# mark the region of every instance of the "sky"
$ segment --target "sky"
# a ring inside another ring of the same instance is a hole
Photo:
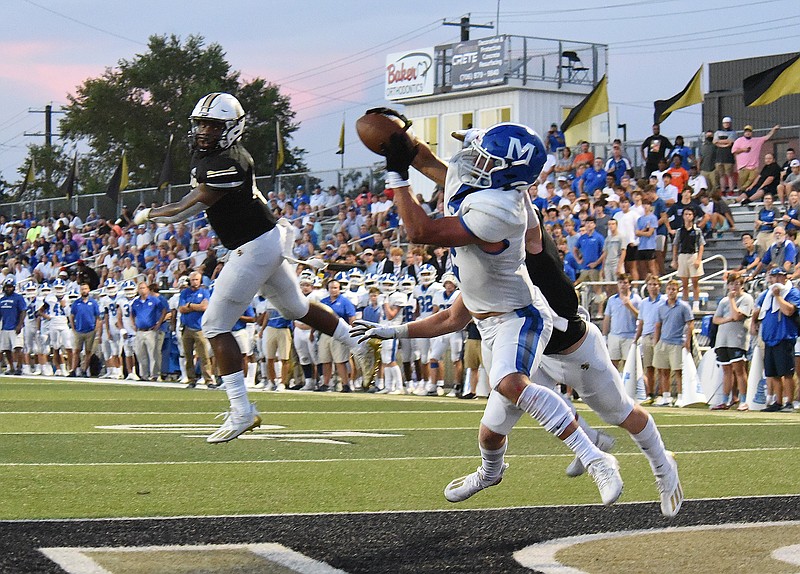
[[[239,70],[246,81],[259,76],[279,85],[290,98],[301,127],[290,144],[307,149],[306,164],[313,170],[337,169],[342,159],[336,153],[342,119],[346,122],[345,168],[369,165],[378,159],[361,145],[355,133],[354,122],[367,108],[389,104],[383,98],[383,70],[388,53],[458,42],[459,29],[442,23],[470,14],[473,24],[498,24],[500,34],[534,36],[608,44],[609,99],[620,123],[627,123],[629,140],[641,139],[650,133],[654,99],[665,99],[680,91],[702,63],[797,51],[800,30],[800,4],[792,0],[659,0],[608,0],[605,6],[596,1],[580,0],[547,3],[518,0],[408,0],[394,4],[356,0],[309,0],[292,2],[268,0],[186,0],[118,2],[103,0],[3,0],[3,32],[0,44],[0,176],[13,183],[20,180],[28,144],[43,144],[43,138],[23,135],[44,131],[44,114],[31,112],[51,102],[56,110],[85,80],[100,76],[106,68],[146,51],[148,37],[154,34],[199,35],[222,46],[233,69]],[[673,113],[664,123],[661,131],[668,136],[700,133],[701,105]],[[496,30],[474,29],[472,39],[494,35]],[[531,126],[543,133],[548,126]]]

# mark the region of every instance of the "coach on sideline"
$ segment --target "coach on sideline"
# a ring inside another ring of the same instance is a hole
[[[157,349],[157,332],[165,319],[168,310],[160,298],[151,294],[147,283],[143,281],[138,284],[138,297],[131,303],[131,313],[134,319],[135,335],[135,352],[139,365],[139,374],[142,379],[157,380],[160,374],[156,372],[156,353],[160,353],[160,349]]]
[[[181,331],[180,336],[185,358],[187,364],[186,369],[189,382],[187,388],[195,388],[197,378],[194,359],[195,351],[200,361],[201,372],[206,384],[213,384],[214,382],[209,355],[209,344],[201,329],[201,323],[203,315],[208,306],[210,294],[209,290],[202,285],[202,277],[199,272],[195,271],[189,275],[189,286],[180,292],[178,310],[181,314]]]
[[[93,352],[97,330],[100,324],[100,309],[97,301],[89,297],[90,287],[89,282],[80,283],[80,298],[72,304],[69,319],[70,325],[74,332],[74,343],[70,376],[89,374],[89,365]],[[84,348],[84,357],[81,372],[79,369],[81,348]]]

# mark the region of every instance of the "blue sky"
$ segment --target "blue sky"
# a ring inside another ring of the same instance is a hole
[[[26,159],[26,146],[43,140],[21,134],[43,130],[43,114],[28,113],[49,103],[63,105],[76,86],[144,50],[150,34],[203,35],[207,41],[222,44],[230,63],[248,79],[258,75],[276,83],[290,96],[301,126],[293,143],[308,150],[307,164],[317,170],[338,168],[341,157],[335,155],[343,115],[347,121],[345,166],[369,165],[376,158],[359,143],[352,124],[366,108],[383,105],[383,67],[388,53],[458,41],[458,28],[441,26],[443,20],[455,21],[469,12],[475,24],[496,21],[498,1],[456,0],[427,1],[409,0],[393,5],[377,2],[312,0],[292,2],[266,0],[109,2],[94,0],[4,0],[0,69],[0,175],[12,182],[22,179],[16,172]],[[609,44],[609,96],[620,122],[627,123],[629,140],[649,135],[653,100],[666,98],[681,90],[701,63],[796,51],[800,24],[800,5],[790,0],[694,0],[612,0],[604,6],[595,1],[578,0],[547,4],[518,0],[499,0],[499,33],[577,40]],[[701,107],[695,106],[673,114],[661,128],[667,136],[700,132]],[[493,35],[493,30],[473,30],[473,38]],[[544,132],[548,126],[531,126]]]

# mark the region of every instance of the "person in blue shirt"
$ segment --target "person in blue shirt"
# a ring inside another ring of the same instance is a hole
[[[756,275],[763,269],[768,270],[777,267],[783,268],[787,273],[791,272],[795,265],[798,255],[796,246],[792,240],[787,238],[786,231],[782,225],[777,225],[774,230],[773,235],[775,241],[764,253],[760,261],[754,269],[753,274]]]
[[[201,323],[203,315],[207,308],[210,295],[209,290],[202,285],[203,276],[196,271],[189,274],[189,286],[180,292],[178,310],[181,315],[181,329],[180,336],[186,360],[189,366],[187,370],[187,376],[189,380],[187,388],[195,388],[197,380],[194,357],[196,353],[200,363],[201,373],[206,383],[214,385],[214,381],[209,354],[209,344],[201,329]]]
[[[642,359],[646,393],[648,398],[640,404],[647,406],[654,403],[657,397],[656,390],[656,373],[654,365],[654,353],[655,345],[654,341],[655,327],[658,315],[658,307],[663,303],[665,299],[660,292],[661,284],[658,275],[650,274],[645,278],[646,292],[647,296],[642,301],[639,307],[636,336],[634,343],[641,343]]]
[[[793,410],[792,401],[794,397],[794,347],[798,334],[798,327],[791,318],[800,306],[800,291],[787,281],[787,273],[783,268],[777,267],[768,274],[768,288],[756,300],[750,329],[751,335],[756,335],[760,324],[760,334],[765,346],[764,353],[764,371],[767,381],[767,405],[764,411],[771,412],[784,410],[789,413]]]
[[[557,123],[552,123],[548,132],[546,140],[548,154],[549,153],[555,155],[559,149],[565,147],[565,136],[563,132],[559,130]]]
[[[614,175],[615,185],[621,185],[622,179],[631,168],[630,160],[622,155],[621,144],[614,144],[612,150],[612,156],[606,161],[603,169],[610,175]]]
[[[139,366],[139,377],[153,381],[160,379],[160,375],[156,370],[156,352],[160,353],[160,349],[157,349],[157,333],[166,317],[168,309],[159,297],[152,295],[146,282],[142,281],[138,286],[137,290],[139,295],[131,304],[131,314],[134,320],[135,336],[135,353]]]
[[[93,353],[96,334],[100,324],[101,313],[97,301],[89,297],[91,287],[85,282],[80,284],[80,298],[71,304],[69,320],[74,335],[71,371],[70,377],[89,375],[89,364]],[[85,350],[81,369],[79,368],[81,349]]]
[[[756,235],[755,242],[761,252],[764,253],[774,241],[773,234],[774,228],[779,219],[779,212],[774,206],[774,200],[772,194],[766,194],[763,199],[763,207],[758,213],[757,217],[754,223],[754,228],[757,233]]]
[[[316,390],[323,391],[330,390],[330,383],[332,372],[332,363],[336,365],[336,370],[342,382],[342,392],[351,392],[351,388],[347,368],[350,356],[350,351],[345,345],[337,341],[330,336],[323,333],[320,337],[318,351],[319,363],[323,364],[323,385]],[[340,317],[352,325],[356,312],[355,306],[348,298],[341,295],[341,284],[334,279],[329,281],[328,286],[329,296],[321,300],[321,304],[328,306]]]
[[[658,221],[657,217],[653,214],[653,205],[648,201],[643,201],[642,205],[646,213],[638,219],[636,225],[635,234],[639,239],[639,243],[637,251],[637,264],[639,268],[639,276],[643,277],[649,274],[658,275],[658,270],[656,260],[657,233]]]
[[[691,337],[694,316],[687,302],[678,298],[678,291],[681,284],[677,279],[670,279],[666,287],[667,300],[658,307],[656,325],[653,339],[655,344],[654,355],[654,365],[659,375],[662,396],[654,402],[654,406],[672,406],[680,403],[682,390],[682,382],[683,348],[691,353]],[[675,377],[677,392],[677,397],[674,404],[671,397],[670,375]]]
[[[595,190],[605,188],[607,174],[603,167],[603,162],[602,158],[595,158],[593,166],[587,169],[586,170],[581,177],[579,185],[580,190],[583,194],[591,197]]]
[[[608,299],[605,310],[602,327],[603,336],[606,336],[610,359],[617,364],[617,367],[621,372],[631,346],[636,335],[637,329],[638,310],[641,303],[639,295],[631,291],[631,276],[626,273],[619,273],[617,280],[617,292]]]
[[[602,264],[601,257],[603,253],[604,238],[600,234],[596,232],[596,224],[594,216],[586,217],[585,224],[585,228],[579,237],[573,250],[573,254],[580,265],[581,272],[578,278],[578,282],[589,281],[600,281],[600,269]],[[596,286],[597,290],[601,286]]]
[[[0,349],[7,362],[6,374],[21,375],[21,351],[24,343],[21,335],[27,305],[22,295],[16,293],[16,282],[13,276],[8,275],[3,281],[3,295],[0,299],[0,321],[2,329],[0,329]]]
[[[692,149],[684,145],[684,138],[678,134],[675,139],[675,144],[670,153],[669,157],[679,156],[681,159],[681,167],[688,171],[690,167],[694,162],[694,155]]]
[[[791,191],[788,196],[788,202],[785,213],[781,218],[787,231],[797,230],[800,229],[800,194],[796,191]]]

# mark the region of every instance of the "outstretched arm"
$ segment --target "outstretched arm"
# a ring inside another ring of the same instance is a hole
[[[383,326],[363,320],[356,320],[351,331],[351,335],[360,337],[359,342],[372,338],[385,339],[429,338],[463,330],[471,319],[471,315],[463,303],[461,296],[459,295],[452,306],[426,318],[397,326]]]
[[[200,184],[187,194],[179,201],[156,208],[147,208],[139,211],[134,219],[134,223],[139,224],[149,220],[159,224],[166,224],[180,222],[198,214],[212,205],[219,199],[220,195],[212,193],[210,189],[204,184]]]

